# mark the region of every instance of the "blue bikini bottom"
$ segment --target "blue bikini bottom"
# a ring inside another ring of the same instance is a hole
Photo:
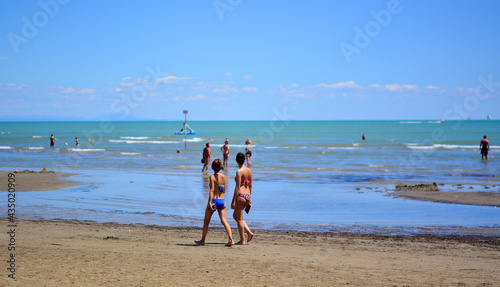
[[[217,209],[221,209],[225,207],[225,199],[213,199],[213,201],[215,204],[217,208]]]

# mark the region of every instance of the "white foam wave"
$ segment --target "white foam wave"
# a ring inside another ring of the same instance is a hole
[[[136,140],[142,140],[149,139],[149,137],[134,137],[131,136],[127,137],[120,137],[121,139]]]
[[[328,147],[328,149],[335,150],[339,149],[342,150],[349,150],[360,149],[357,147]]]
[[[464,149],[466,150],[475,149],[479,149],[479,145],[463,145],[443,144],[437,144],[429,145],[425,146],[416,144],[407,144],[410,149],[422,150],[441,149],[451,149],[460,150]],[[500,148],[500,146],[490,146],[490,149],[495,149]]]
[[[10,134],[10,132],[1,132],[1,134]]]
[[[398,123],[403,124],[419,124],[423,122],[421,121],[401,121]]]
[[[0,149],[13,149],[13,147],[7,146],[0,146]]]
[[[165,144],[180,143],[180,141],[155,141],[137,140],[109,140],[109,142],[119,143],[136,144],[140,144],[144,143],[149,144]]]
[[[78,152],[90,152],[101,151],[105,151],[105,149],[85,149],[73,148],[68,149],[71,151]]]
[[[28,147],[28,149],[33,150],[41,150],[45,148],[43,147]]]
[[[359,146],[361,144],[357,143],[354,143],[351,145],[355,146]]]
[[[42,138],[44,136],[36,136],[36,135],[31,138]]]
[[[200,142],[204,140],[201,138],[191,138],[193,139],[187,138],[186,141],[189,142]]]
[[[120,154],[125,155],[140,155],[140,153],[128,152],[120,152]]]

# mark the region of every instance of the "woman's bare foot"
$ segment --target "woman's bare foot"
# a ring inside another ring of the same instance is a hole
[[[195,241],[197,240],[194,241],[196,245],[200,246],[204,246],[205,244],[205,242],[200,240],[201,241]]]
[[[247,233],[248,237],[247,243],[248,242],[250,242],[251,241],[253,237],[253,233]]]
[[[238,241],[240,242],[235,243],[235,245],[245,245],[247,244],[243,241]]]
[[[230,246],[234,245],[234,241],[232,240],[231,240],[224,246],[228,247],[232,247]]]

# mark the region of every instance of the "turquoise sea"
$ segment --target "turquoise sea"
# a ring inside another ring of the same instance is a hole
[[[207,197],[207,174],[201,172],[201,153],[206,142],[211,138],[212,158],[223,158],[220,148],[227,137],[231,149],[229,170],[225,171],[229,179],[234,177],[237,167],[234,161],[236,153],[245,149],[245,139],[251,139],[253,143],[252,169],[254,174],[253,208],[247,219],[249,225],[262,228],[333,231],[345,228],[402,228],[408,230],[415,228],[497,227],[500,220],[500,207],[425,202],[395,198],[390,194],[397,183],[438,182],[444,191],[455,190],[458,183],[467,186],[462,190],[500,192],[500,121],[289,121],[277,119],[273,121],[193,121],[188,123],[197,133],[186,137],[173,134],[182,128],[182,122],[0,122],[0,168],[7,171],[28,169],[35,170],[47,169],[77,174],[68,179],[82,181],[81,185],[54,191],[19,193],[17,217],[22,218],[70,219],[165,225],[184,225],[201,226]],[[487,134],[491,147],[489,160],[481,160],[478,142]],[[56,139],[55,148],[49,148],[49,138],[52,133]],[[230,179],[227,190],[235,187]],[[79,137],[80,145],[75,146],[75,137]],[[368,139],[361,140],[363,132]]]

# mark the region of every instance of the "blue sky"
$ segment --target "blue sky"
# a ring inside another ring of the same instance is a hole
[[[421,0],[355,1],[281,1],[218,0],[170,1],[97,1],[42,0],[38,1],[0,1],[0,94],[2,119],[38,115],[56,119],[60,117],[96,117],[113,114],[120,119],[146,118],[160,120],[183,120],[182,110],[187,109],[191,120],[269,120],[276,116],[276,111],[286,112],[290,119],[307,120],[458,119],[484,119],[488,113],[494,119],[500,118],[500,19],[500,1],[427,1]]]

